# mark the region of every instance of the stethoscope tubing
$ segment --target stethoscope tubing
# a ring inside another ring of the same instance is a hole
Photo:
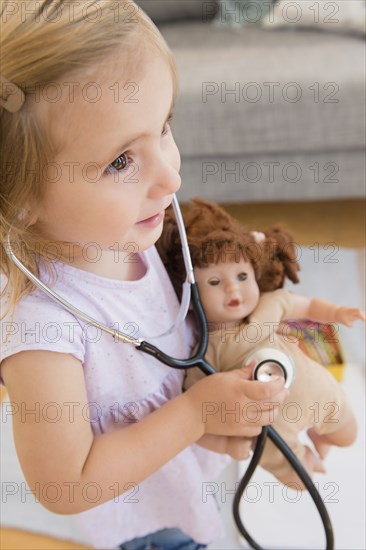
[[[186,359],[180,359],[174,358],[164,353],[157,347],[146,341],[142,341],[138,349],[151,355],[168,366],[179,369],[185,369],[195,367],[199,367],[204,374],[208,375],[216,373],[216,371],[205,359],[208,343],[208,330],[207,323],[203,308],[200,299],[197,283],[195,282],[191,284],[191,304],[197,320],[199,333],[201,336],[199,340],[197,349],[194,355]]]
[[[53,300],[75,316],[98,328],[125,343],[129,343],[137,347],[140,345],[141,341],[118,330],[112,329],[71,304],[45,284],[28,269],[17,257],[13,251],[11,245],[11,233],[10,231],[7,237],[6,250],[8,256],[19,269],[30,279],[33,284],[46,294]]]
[[[291,449],[285,442],[272,426],[265,426],[257,439],[256,445],[251,459],[247,469],[239,484],[233,500],[233,512],[234,520],[239,532],[243,536],[250,546],[256,550],[264,550],[251,536],[243,524],[240,513],[240,503],[243,495],[258,465],[264,450],[265,444],[268,437],[284,456],[293,468],[306,487],[320,515],[324,528],[326,539],[326,550],[334,550],[334,534],[330,518],[324,503],[319,493],[307,472]]]

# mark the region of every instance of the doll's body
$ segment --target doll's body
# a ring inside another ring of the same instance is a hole
[[[206,359],[220,372],[242,367],[249,355],[257,348],[271,347],[279,349],[289,355],[295,363],[295,379],[290,389],[290,395],[281,406],[280,413],[275,420],[273,426],[297,456],[310,474],[315,471],[324,471],[322,461],[330,444],[351,443],[355,433],[355,424],[352,412],[341,387],[327,370],[302,352],[295,341],[277,333],[280,323],[289,317],[293,297],[291,293],[282,289],[260,295],[257,307],[247,319],[234,325],[218,324],[216,328],[212,322]],[[268,440],[259,464],[286,484],[294,482],[299,489],[304,487],[286,460],[272,442]],[[311,430],[309,434],[317,449],[319,457],[314,454],[311,449],[300,442],[298,434],[306,429]],[[187,372],[184,388],[188,388],[204,376],[199,369],[192,369]]]
[[[315,471],[324,472],[323,460],[330,445],[347,446],[354,442],[356,435],[356,422],[342,388],[323,366],[315,362],[302,352],[295,341],[281,334],[280,323],[288,319],[310,319],[324,323],[341,323],[351,327],[356,319],[365,320],[365,314],[360,309],[343,307],[321,300],[295,294],[281,288],[286,277],[297,283],[299,267],[291,236],[278,226],[269,229],[265,235],[252,232],[240,225],[216,204],[195,199],[185,216],[185,222],[195,275],[209,327],[209,341],[206,359],[220,372],[243,367],[249,355],[257,348],[272,347],[279,349],[291,356],[296,366],[296,376],[288,399],[283,403],[273,425],[302,462],[310,475]],[[178,295],[183,271],[180,246],[175,219],[168,214],[162,238],[157,246]],[[285,484],[296,482],[298,488],[303,488],[302,483],[272,443],[268,441],[260,464]],[[185,385],[186,389],[204,376],[197,367],[187,371]],[[299,442],[298,434],[307,429],[317,452]],[[243,414],[239,404],[233,404],[233,414]]]

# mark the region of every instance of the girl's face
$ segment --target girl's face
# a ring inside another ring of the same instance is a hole
[[[202,303],[208,322],[216,324],[224,322],[227,327],[236,325],[253,312],[258,303],[260,292],[255,277],[255,273],[251,263],[243,260],[239,262],[212,264],[205,268],[195,268],[194,272],[198,286]]]
[[[159,54],[151,55],[146,59],[139,78],[120,78],[126,72],[123,53],[116,63],[117,70],[110,71],[108,77],[95,71],[89,78],[61,84],[61,89],[64,95],[57,106],[43,98],[37,107],[40,116],[52,124],[51,137],[60,146],[55,162],[48,166],[44,174],[46,189],[45,199],[37,211],[37,226],[43,235],[58,242],[70,242],[82,245],[83,253],[78,265],[84,261],[87,270],[94,270],[87,252],[91,249],[93,257],[99,252],[100,260],[124,262],[132,253],[146,249],[156,242],[162,231],[164,211],[172,201],[172,196],[180,187],[180,156],[169,126],[173,97],[173,82],[169,65]]]

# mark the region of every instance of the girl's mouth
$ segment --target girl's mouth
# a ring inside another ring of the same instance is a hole
[[[136,224],[137,225],[153,228],[158,226],[164,219],[165,214],[165,210],[162,211],[152,216],[141,221]]]

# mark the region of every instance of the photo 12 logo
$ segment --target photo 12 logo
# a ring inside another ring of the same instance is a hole
[[[271,104],[283,102],[288,103],[296,103],[305,99],[313,101],[315,103],[339,103],[339,98],[340,86],[335,82],[313,82],[305,85],[296,81],[282,83],[274,81],[257,82],[253,81],[247,82],[220,82],[210,81],[208,82],[202,82],[202,102],[206,103],[214,100],[223,103],[229,102],[236,103],[244,102],[254,104],[261,102]]]
[[[22,24],[31,18],[37,23],[44,23],[55,24],[64,18],[70,23],[82,21],[88,24],[94,24],[100,22],[105,15],[107,10],[114,23],[137,23],[136,15],[140,8],[135,2],[122,2],[118,0],[111,2],[106,6],[101,2],[96,2],[93,0],[85,1],[65,0],[62,2],[38,2],[30,3],[26,0],[11,0],[6,2],[1,11],[1,23],[5,23],[15,16],[21,19]]]
[[[291,482],[287,486],[277,481],[266,481],[261,483],[255,482],[250,482],[247,486],[242,496],[242,501],[252,505],[262,501],[272,504],[277,502],[296,503],[307,498],[307,496],[296,482]],[[202,502],[207,503],[214,497],[216,501],[224,504],[231,501],[238,489],[239,482],[232,484],[225,482],[220,482],[207,481],[202,484]],[[329,504],[334,504],[339,503],[339,499],[340,485],[334,482],[326,482],[322,485],[316,482],[314,484],[324,503]]]
[[[216,26],[226,26],[234,28],[244,27],[249,25],[258,24],[268,27],[303,25],[309,26],[313,25],[338,25],[343,14],[341,2],[350,3],[350,0],[333,1],[317,0],[303,0],[299,1],[287,0],[218,0],[217,4],[212,1],[204,2],[202,8],[202,20],[205,21],[211,20],[214,16],[214,22]]]

